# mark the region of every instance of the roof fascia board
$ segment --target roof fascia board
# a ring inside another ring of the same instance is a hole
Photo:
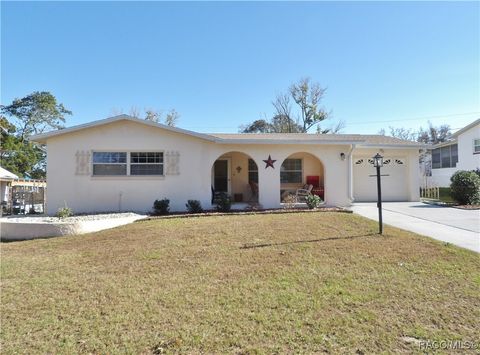
[[[356,147],[358,148],[385,148],[404,149],[426,149],[428,146],[424,144],[407,145],[387,144],[361,144]]]
[[[249,144],[274,145],[282,144],[283,145],[309,145],[313,144],[320,145],[345,145],[356,144],[364,141],[335,141],[313,140],[298,140],[264,139],[226,139],[218,138],[218,141],[215,143],[224,144],[238,144],[242,145]]]
[[[463,133],[476,126],[480,124],[480,119],[478,119],[468,125],[462,128],[456,132],[452,134],[452,137],[456,138],[457,137]]]
[[[458,142],[458,140],[457,139],[453,139],[445,142],[438,143],[434,145],[431,146],[432,149],[434,149],[451,145],[457,144]]]
[[[181,128],[173,127],[150,121],[138,119],[132,117],[127,115],[120,115],[75,126],[55,131],[34,135],[30,137],[31,141],[43,142],[52,137],[71,133],[85,129],[100,126],[118,121],[125,120],[150,126],[162,129],[176,133],[184,134],[213,142],[217,140],[215,137],[209,135],[186,130]]]

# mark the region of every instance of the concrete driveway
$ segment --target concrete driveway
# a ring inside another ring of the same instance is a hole
[[[451,243],[461,247],[475,251],[480,253],[480,210],[464,210],[453,208],[430,205],[419,202],[385,202],[383,205],[383,217],[384,223],[403,229],[407,230],[442,241]],[[353,212],[363,216],[374,220],[378,220],[378,212],[376,203],[355,203],[351,208]]]

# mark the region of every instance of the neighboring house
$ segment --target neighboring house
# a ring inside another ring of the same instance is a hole
[[[43,213],[44,211],[46,180],[26,179],[20,178],[16,175],[5,169],[0,166],[0,196],[2,209],[2,213],[29,213],[32,208],[38,213]]]
[[[450,186],[450,178],[456,171],[463,170],[473,170],[480,169],[480,119],[479,119],[454,133],[451,140],[434,145],[431,154],[431,177],[429,183],[434,186],[445,187]]]
[[[214,197],[218,192],[228,192],[238,203],[258,203],[264,208],[278,208],[282,206],[282,198],[289,192],[293,193],[307,183],[313,185],[312,192],[323,197],[326,205],[347,206],[354,201],[376,201],[377,194],[372,157],[379,151],[384,157],[385,165],[382,170],[383,197],[385,201],[419,201],[419,149],[424,148],[422,144],[379,135],[333,134],[203,134],[121,115],[86,124],[34,136],[32,140],[47,145],[47,210],[50,215],[66,204],[76,212],[127,211],[149,211],[155,199],[169,198],[172,211],[185,210],[185,204],[189,199],[199,200],[204,208],[212,208]]]
[[[5,169],[1,167],[0,168],[0,201],[2,205],[6,205],[10,198],[9,193],[10,193],[10,189],[9,188],[11,185],[13,180],[18,179],[18,176]]]

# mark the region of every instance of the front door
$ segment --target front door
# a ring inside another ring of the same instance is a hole
[[[217,159],[214,164],[214,186],[215,192],[223,192],[229,194],[230,192],[230,163],[228,159]]]

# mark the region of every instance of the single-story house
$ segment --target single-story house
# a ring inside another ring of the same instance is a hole
[[[354,201],[377,201],[375,173],[372,157],[378,152],[385,157],[382,173],[383,200],[388,201],[419,201],[419,149],[424,148],[422,144],[379,135],[341,134],[213,134],[199,133],[135,118],[125,115],[118,116],[34,136],[32,140],[47,146],[47,213],[53,214],[66,204],[76,212],[125,211],[150,211],[155,199],[169,198],[172,211],[184,211],[187,200],[199,200],[204,208],[212,208],[215,201],[214,196],[219,192],[228,193],[239,206],[257,202],[262,208],[280,208],[286,195],[293,194],[303,187],[322,198],[328,206],[348,206]]]
[[[473,170],[480,169],[480,119],[477,120],[459,130],[452,135],[451,139],[445,142],[434,145],[431,151],[431,175],[429,184],[433,186],[444,187],[450,186],[450,178],[456,171],[463,170]]]
[[[45,198],[44,194],[46,187],[46,181],[44,180],[30,179],[20,178],[15,174],[1,167],[0,168],[0,200],[2,208],[2,213],[28,213],[33,208],[37,212],[44,213],[44,206]]]
[[[18,179],[17,175],[5,169],[0,166],[0,202],[4,205],[8,202],[10,198],[9,193],[9,186],[11,186],[12,181]]]

